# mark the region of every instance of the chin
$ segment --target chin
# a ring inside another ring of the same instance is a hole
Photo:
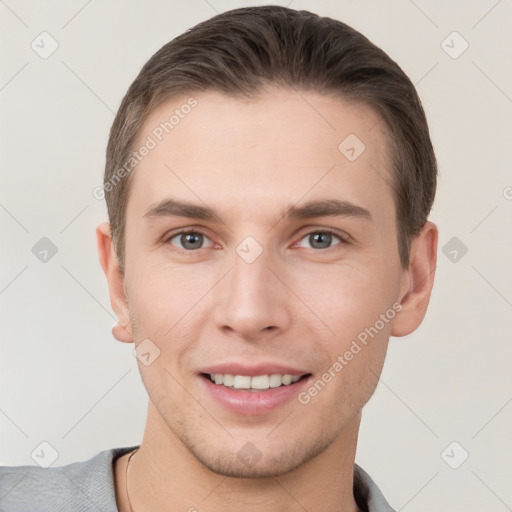
[[[313,440],[310,445],[296,444],[289,446],[280,445],[279,447],[268,445],[261,450],[254,444],[250,442],[245,442],[239,450],[228,450],[225,443],[216,453],[212,453],[212,446],[204,447],[204,444],[200,450],[197,446],[186,445],[188,449],[201,464],[215,474],[226,477],[237,478],[272,478],[281,476],[293,471],[326,450],[331,443],[329,442],[321,444],[318,440]]]

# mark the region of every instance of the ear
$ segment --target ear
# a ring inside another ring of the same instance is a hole
[[[120,341],[129,343],[134,341],[133,336],[133,330],[129,315],[129,310],[124,289],[124,277],[119,266],[115,252],[109,223],[105,222],[97,227],[96,231],[98,252],[100,264],[106,276],[108,284],[111,305],[118,319],[118,323],[112,328],[112,333],[115,338]]]
[[[427,221],[421,232],[411,243],[410,262],[408,269],[404,270],[401,294],[401,302],[402,308],[393,321],[390,334],[396,337],[408,335],[417,329],[423,320],[426,313],[433,285],[437,260],[438,228],[433,222]]]

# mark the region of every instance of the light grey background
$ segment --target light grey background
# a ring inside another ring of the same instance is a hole
[[[131,344],[121,344],[110,336],[114,319],[105,278],[98,262],[94,228],[107,217],[105,203],[93,197],[93,189],[101,184],[108,130],[124,93],[146,60],[162,45],[195,24],[227,9],[267,2],[205,0],[177,1],[0,1],[1,37],[0,102],[1,107],[0,272],[1,329],[0,390],[0,465],[36,464],[31,455],[45,440],[59,453],[54,466],[87,459],[104,449],[140,443],[145,421],[147,396],[140,379]],[[437,198],[431,217],[440,229],[437,274],[428,314],[419,329],[407,338],[392,338],[380,384],[364,411],[356,461],[369,472],[395,509],[416,512],[438,510],[499,512],[512,509],[512,377],[511,319],[512,307],[512,199],[511,146],[512,140],[511,1],[288,1],[275,3],[334,17],[354,26],[391,55],[416,84],[426,110],[440,168]],[[48,237],[59,251],[44,264],[31,250],[42,237]],[[32,41],[49,51],[51,39],[40,40],[45,30],[58,42],[58,49],[45,60],[31,48]],[[459,464],[466,450],[470,456],[457,470],[450,467]],[[468,247],[465,255],[453,243]]]

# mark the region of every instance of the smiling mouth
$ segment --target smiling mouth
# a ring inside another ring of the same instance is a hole
[[[279,374],[273,374],[252,376],[225,374],[216,374],[200,373],[201,376],[220,386],[235,390],[255,391],[264,391],[280,387],[290,386],[311,375],[311,373],[301,375]]]

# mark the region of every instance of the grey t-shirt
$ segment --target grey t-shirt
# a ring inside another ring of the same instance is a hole
[[[89,460],[76,462],[64,466],[44,468],[37,466],[0,466],[0,512],[118,512],[115,496],[113,466],[113,462],[119,457],[133,450],[139,446],[108,449],[101,452]],[[388,503],[377,486],[366,472],[356,464],[354,468],[354,496],[360,508],[366,512],[395,512]]]

